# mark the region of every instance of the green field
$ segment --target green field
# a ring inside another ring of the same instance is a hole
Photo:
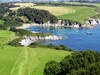
[[[1,20],[0,19],[0,24],[3,24],[5,22]]]
[[[15,33],[5,30],[0,30],[0,45],[7,43],[12,40],[15,39]]]
[[[22,49],[23,48],[18,48],[17,46],[17,48],[9,46],[0,46],[0,75],[10,75],[10,73],[12,69],[12,68],[14,65]]]
[[[76,11],[72,8],[60,6],[33,6],[33,8],[45,10],[49,11],[50,13],[56,16],[59,16],[65,14],[74,13]]]
[[[97,13],[98,12],[94,11],[94,8],[88,7],[84,7],[74,6],[76,7],[70,6],[66,6],[69,7],[72,9],[75,9],[75,12],[73,13],[68,14],[64,14],[60,16],[57,16],[59,20],[60,19],[66,19],[74,21],[77,21],[83,23],[84,21],[85,20],[86,20],[91,17],[97,15]]]
[[[45,63],[50,62],[48,61],[54,60],[58,62],[62,60],[65,56],[70,55],[70,52],[59,50],[60,51],[56,50],[43,48],[30,48],[26,47],[25,49],[25,47],[21,48],[23,47],[18,47],[4,46],[0,46],[0,68],[1,66],[0,70],[0,74],[3,75],[10,75],[8,74],[13,75],[43,75],[43,71],[45,66]]]
[[[13,47],[6,44],[9,41],[15,38],[15,33],[5,30],[0,30],[0,45],[1,43],[0,48],[0,75],[43,75],[44,68],[46,63],[50,61],[54,60],[58,62],[60,61],[66,56],[71,54],[71,52],[61,50],[57,50],[45,48],[37,48],[21,47]],[[6,45],[1,45],[4,44]]]
[[[48,10],[51,14],[55,15],[58,19],[66,19],[74,21],[77,21],[81,23],[84,23],[84,20],[88,20],[87,19],[96,15],[100,13],[96,12],[94,7],[89,7],[81,6],[83,7],[79,6],[57,6],[47,5],[45,4],[41,6],[33,6],[33,8],[41,9],[46,10]],[[92,3],[85,3],[71,2],[66,2],[62,4],[72,4],[83,5],[81,4],[88,5],[93,5],[98,7],[99,8],[100,8],[100,4]]]

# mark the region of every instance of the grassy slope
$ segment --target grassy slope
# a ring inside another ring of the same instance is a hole
[[[58,62],[62,60],[65,56],[70,55],[70,52],[59,50],[60,51],[56,50],[43,48],[31,48],[25,47],[27,48],[23,47],[12,47],[7,45],[5,46],[0,46],[0,68],[1,66],[0,70],[0,74],[3,75],[10,75],[8,74],[13,75],[43,75],[43,72],[45,64],[46,63],[52,60],[58,61]]]
[[[5,30],[0,30],[0,45],[7,43],[9,42],[7,41],[10,41],[14,39],[15,39],[15,33]]]
[[[5,22],[1,20],[0,19],[0,24],[3,24]]]
[[[71,53],[67,51],[57,50],[50,49],[44,48],[37,48],[21,47],[14,47],[7,45],[0,45],[0,75],[43,75],[43,72],[45,64],[46,63],[52,60],[58,61],[58,62],[62,60],[65,56],[70,55]],[[1,40],[0,41],[1,44],[2,42],[6,44],[8,41],[15,38],[15,34],[12,32],[5,30],[0,30],[0,39],[3,39]]]
[[[0,46],[0,75],[9,75],[13,66],[14,62],[15,63],[17,56],[18,56],[22,49],[21,48],[17,48],[9,46]]]
[[[48,11],[56,16],[57,16],[58,19],[68,19],[73,21],[77,21],[83,23],[84,21],[85,20],[86,20],[90,17],[94,16],[98,14],[94,9],[93,7],[88,7],[74,6],[57,6],[55,7],[54,6],[46,5],[47,6],[34,6],[34,8],[48,10]],[[65,4],[81,4],[90,5],[94,5],[100,8],[100,4],[92,3],[86,3],[72,2],[65,2]],[[58,7],[62,7],[59,9],[57,9],[56,10],[57,11],[53,11]],[[55,9],[54,10],[50,10],[52,8],[50,7],[54,7],[54,8]],[[60,10],[60,14],[59,12]],[[70,9],[72,10],[69,10]],[[66,11],[68,12],[65,12]]]
[[[59,20],[60,19],[68,19],[73,21],[77,21],[83,23],[84,21],[85,20],[92,16],[95,16],[97,14],[94,10],[94,8],[88,7],[81,7],[77,6],[73,7],[74,6],[67,6],[76,10],[76,12],[74,13],[68,14],[60,15],[62,16],[57,16]]]
[[[62,60],[65,56],[70,55],[70,52],[64,51],[59,51],[51,49],[41,48],[24,48],[24,51],[22,55],[16,64],[13,71],[12,75],[26,75],[24,74],[31,75],[43,75],[43,72],[45,64],[46,63],[52,60],[58,61],[58,62]]]

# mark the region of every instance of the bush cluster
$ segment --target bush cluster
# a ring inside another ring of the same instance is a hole
[[[95,52],[90,50],[88,50],[81,52],[77,52],[72,55],[65,57],[60,63],[54,62],[50,61],[52,62],[48,62],[45,66],[44,73],[44,75],[100,75],[100,53],[99,52]]]

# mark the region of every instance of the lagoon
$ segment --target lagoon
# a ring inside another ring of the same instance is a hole
[[[53,41],[49,41],[39,42],[43,44],[48,44],[53,43],[55,45],[59,45],[64,44],[66,47],[76,50],[76,51],[89,49],[97,51],[100,51],[100,27],[93,29],[95,28],[91,29],[88,28],[84,29],[79,29],[65,28],[57,27],[59,28],[55,27],[46,27],[34,26],[36,27],[27,28],[26,30],[39,32],[46,33],[51,33],[55,35],[64,36],[65,36],[69,37],[61,40]],[[93,34],[89,35],[87,34],[87,32],[91,32]]]

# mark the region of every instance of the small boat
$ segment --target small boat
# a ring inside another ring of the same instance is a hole
[[[86,33],[89,35],[92,35],[94,33],[90,32],[87,31]]]

